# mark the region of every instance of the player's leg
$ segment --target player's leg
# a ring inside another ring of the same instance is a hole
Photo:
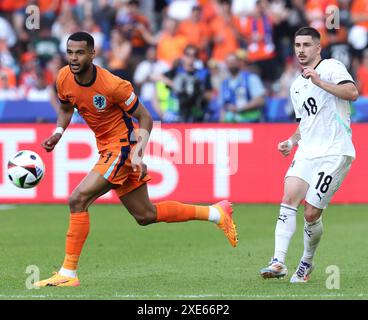
[[[287,275],[287,269],[285,263],[287,251],[292,238],[296,230],[296,219],[297,209],[300,203],[304,198],[310,185],[306,181],[294,176],[289,176],[285,178],[284,189],[284,193],[275,230],[275,243],[274,254],[268,266],[260,270],[262,278],[281,278]]]
[[[301,178],[294,176],[289,176],[285,178],[284,189],[284,193],[280,207],[279,217],[278,217],[275,230],[275,245],[274,256],[278,261],[285,262],[289,244],[296,230],[296,216],[299,204],[303,201],[310,185]]]
[[[102,177],[99,173],[92,171],[87,175],[75,189],[69,199],[70,215],[69,227],[67,233],[66,239],[65,256],[62,268],[51,278],[35,283],[35,286],[41,287],[44,286],[79,286],[79,281],[77,277],[77,267],[80,255],[89,232],[89,218],[88,207],[99,197],[110,190],[112,186],[109,182]]]
[[[275,243],[274,254],[268,266],[260,270],[262,278],[281,278],[287,275],[287,269],[285,264],[287,251],[292,238],[296,230],[296,216],[299,204],[304,199],[309,188],[309,180],[310,164],[308,160],[301,158],[294,158],[294,159],[286,174],[284,184],[284,192],[275,231]]]
[[[322,216],[323,209],[314,206],[307,202],[306,202],[305,206],[304,221],[304,250],[303,255],[301,260],[308,264],[312,264],[314,255],[323,233],[323,229]]]
[[[312,176],[311,187],[308,191],[306,197],[306,201],[304,217],[304,248],[303,255],[297,268],[294,274],[290,280],[292,283],[299,282],[307,282],[313,269],[313,261],[315,254],[323,233],[322,212],[327,207],[333,196],[340,187],[350,168],[352,159],[345,156],[330,156],[323,158],[314,160],[314,165],[315,169]]]
[[[155,223],[157,219],[157,215],[156,208],[151,202],[148,195],[147,184],[145,183],[133,190],[121,196],[120,196],[120,191],[118,188],[116,191],[122,203],[126,208],[130,214],[134,217],[138,224],[143,226],[148,225],[152,223]]]
[[[170,223],[175,222],[182,222],[192,220],[200,220],[211,221],[217,224],[218,227],[224,231],[231,245],[235,247],[237,244],[237,233],[235,224],[233,223],[232,214],[232,208],[230,203],[225,200],[211,206],[190,205],[174,201],[167,201],[154,204],[150,201],[147,189],[147,184],[145,183],[128,192],[125,192],[129,190],[117,189],[116,191],[120,199],[123,204],[133,216],[140,225],[146,225],[159,222],[166,222]]]
[[[307,202],[306,202],[305,206],[304,223],[304,230],[303,234],[304,242],[304,248],[303,255],[296,270],[290,279],[291,283],[303,282],[307,282],[314,267],[313,264],[313,259],[317,248],[322,236],[323,232],[322,214],[323,210],[314,206]]]

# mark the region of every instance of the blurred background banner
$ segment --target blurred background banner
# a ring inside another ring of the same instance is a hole
[[[241,203],[279,203],[282,196],[283,177],[292,159],[291,156],[283,158],[277,150],[277,143],[295,131],[296,124],[164,124],[160,125],[156,123],[151,135],[150,144],[145,157],[152,179],[149,185],[150,196],[155,201],[173,198],[187,202],[213,202],[224,198]],[[54,130],[54,125],[44,124],[5,124],[0,126],[0,203],[66,203],[69,195],[98,159],[98,154],[93,133],[83,125],[71,125],[64,135],[61,141],[52,153],[46,153],[39,143]],[[353,138],[357,152],[357,157],[344,183],[333,199],[333,203],[368,203],[368,195],[365,184],[368,179],[368,172],[366,168],[368,153],[365,142],[368,135],[368,124],[353,124]],[[18,189],[11,184],[6,175],[7,161],[17,150],[29,149],[39,153],[45,162],[46,172],[43,183],[33,189]],[[118,199],[110,192],[97,202],[117,203]]]

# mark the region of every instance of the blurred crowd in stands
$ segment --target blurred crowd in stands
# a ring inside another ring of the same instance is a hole
[[[264,107],[273,98],[284,100],[282,107],[287,116],[293,117],[293,110],[288,98],[290,84],[301,71],[293,55],[293,37],[296,30],[303,26],[312,26],[319,30],[322,36],[323,58],[333,57],[342,61],[354,76],[362,96],[368,96],[368,1],[362,0],[170,0],[0,0],[0,100],[11,100],[50,101],[57,111],[58,104],[54,83],[58,70],[65,65],[66,40],[69,35],[77,31],[87,31],[94,36],[96,53],[95,64],[106,68],[116,75],[132,82],[142,102],[152,110],[157,118],[167,122],[255,122],[264,121]],[[27,29],[25,22],[29,15],[25,8],[31,5],[39,6],[41,16],[39,29]]]

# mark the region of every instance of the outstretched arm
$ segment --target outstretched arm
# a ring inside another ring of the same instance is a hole
[[[52,135],[43,141],[41,145],[47,152],[51,152],[59,141],[64,131],[68,126],[70,122],[74,112],[74,109],[72,105],[68,103],[64,104],[65,103],[61,104],[58,112],[57,123],[57,128]]]

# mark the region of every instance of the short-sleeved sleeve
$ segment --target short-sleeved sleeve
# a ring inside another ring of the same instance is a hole
[[[295,88],[292,86],[291,85],[290,92],[290,99],[292,103],[295,115],[295,117],[297,121],[301,119],[301,115],[298,109],[297,104],[295,93]]]
[[[139,104],[139,101],[137,96],[134,91],[134,89],[130,82],[126,81],[122,81],[117,84],[117,85],[112,94],[112,99],[113,103],[117,105],[122,109],[128,113],[133,114]]]
[[[332,60],[331,67],[331,81],[335,84],[349,83],[348,82],[354,83],[354,81],[352,77],[347,70],[343,63],[337,60]]]
[[[60,71],[56,79],[55,85],[55,89],[60,102],[63,104],[67,104],[70,102],[64,93],[62,82],[62,76]]]

